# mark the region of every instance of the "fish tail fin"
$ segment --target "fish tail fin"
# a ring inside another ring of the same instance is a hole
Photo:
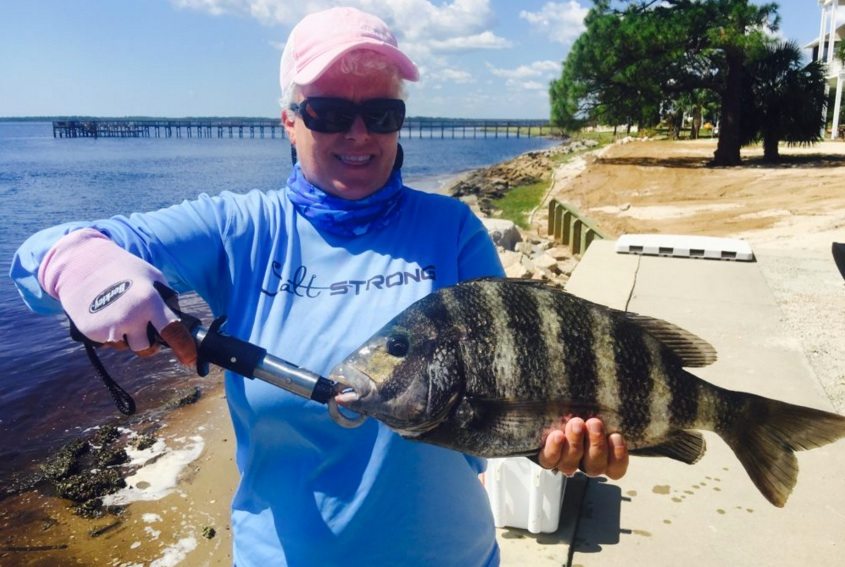
[[[845,416],[811,408],[786,403],[750,394],[731,392],[741,397],[740,406],[742,410],[735,415],[727,429],[718,431],[734,452],[758,489],[774,506],[783,507],[797,481],[798,465],[794,452],[823,446],[845,436]]]

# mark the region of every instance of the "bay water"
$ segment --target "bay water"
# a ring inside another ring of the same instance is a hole
[[[90,365],[81,345],[70,340],[65,317],[35,315],[26,308],[7,274],[16,248],[30,235],[40,229],[70,220],[88,220],[160,208],[206,193],[213,195],[225,190],[237,192],[282,187],[290,171],[290,148],[286,139],[146,138],[54,139],[50,122],[0,122],[0,273],[0,487],[10,487],[8,481],[14,474],[31,470],[39,460],[90,427],[110,423],[118,425],[153,419],[150,408],[158,408],[178,391],[208,383],[189,369],[181,367],[166,350],[151,358],[139,359],[130,353],[101,350],[101,358],[115,380],[136,398],[139,414],[128,418],[118,413],[107,390]],[[406,184],[429,191],[441,191],[447,181],[468,170],[490,165],[528,151],[548,147],[557,142],[540,138],[447,138],[402,138],[405,155],[403,174]],[[189,296],[181,299],[182,309],[200,315],[207,327],[211,318],[200,301]]]

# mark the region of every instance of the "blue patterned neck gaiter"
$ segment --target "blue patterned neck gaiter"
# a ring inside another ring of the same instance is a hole
[[[308,182],[301,171],[300,165],[296,163],[288,180],[286,189],[287,195],[300,214],[308,219],[318,229],[335,235],[349,237],[360,236],[372,229],[382,228],[391,222],[397,213],[404,193],[400,170],[394,170],[385,185],[373,194],[360,200],[347,200],[329,194]]]

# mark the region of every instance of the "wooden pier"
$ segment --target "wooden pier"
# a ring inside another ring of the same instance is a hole
[[[285,138],[285,130],[277,119],[90,119],[56,121],[52,122],[54,138],[272,138]],[[400,137],[411,138],[475,138],[486,139],[546,136],[551,133],[548,120],[495,120],[407,118],[400,133]]]

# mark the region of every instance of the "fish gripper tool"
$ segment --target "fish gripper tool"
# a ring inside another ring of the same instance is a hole
[[[187,326],[197,344],[197,373],[201,376],[207,375],[210,363],[232,371],[249,379],[258,379],[305,398],[328,405],[330,415],[334,421],[347,428],[358,427],[366,417],[362,415],[351,417],[343,413],[338,406],[334,397],[344,386],[285,360],[267,353],[266,349],[246,341],[224,334],[221,329],[227,317],[221,316],[214,320],[208,329],[204,328],[195,317],[181,313],[182,322]]]

